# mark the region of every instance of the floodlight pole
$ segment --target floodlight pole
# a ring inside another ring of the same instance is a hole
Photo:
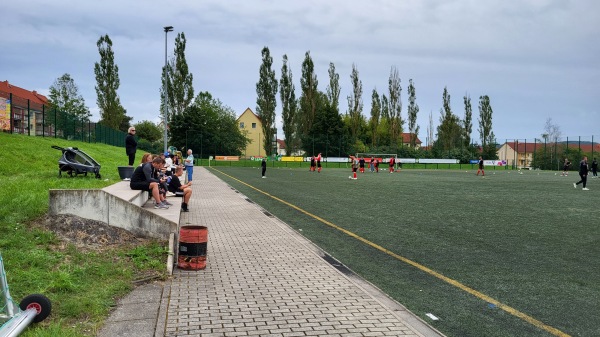
[[[163,113],[164,135],[164,153],[168,152],[167,151],[167,141],[168,143],[167,136],[167,122],[168,104],[167,102],[168,98],[168,94],[167,89],[168,81],[167,74],[168,76],[167,49],[167,38],[168,32],[173,31],[173,27],[171,26],[164,27],[165,37],[165,57],[164,80],[164,87],[163,102],[164,106],[163,107]]]

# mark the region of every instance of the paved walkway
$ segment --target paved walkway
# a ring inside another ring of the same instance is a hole
[[[376,288],[351,273],[343,273],[328,262],[324,253],[284,223],[263,210],[204,168],[198,167],[194,173],[194,194],[190,204],[191,213],[182,213],[180,225],[200,225],[208,227],[207,268],[199,271],[185,271],[176,268],[172,277],[163,287],[159,307],[155,296],[162,291],[156,284],[140,287],[122,302],[99,336],[150,336],[142,328],[152,326],[152,316],[157,317],[153,337],[205,336],[443,336]],[[116,328],[120,323],[112,318],[116,316],[122,317],[121,308],[128,308],[129,316],[124,327]]]

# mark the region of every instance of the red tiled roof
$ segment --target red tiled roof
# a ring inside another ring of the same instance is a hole
[[[35,91],[30,91],[11,84],[7,80],[0,83],[0,91],[3,91],[7,93],[11,93],[16,96],[22,99],[27,99],[34,103],[43,104],[48,104],[48,100],[45,96],[40,94]]]
[[[539,148],[543,148],[544,144],[539,142],[535,143],[525,142],[507,142],[506,144],[509,146],[518,153],[532,152]]]
[[[277,142],[279,145],[280,149],[285,149],[286,147],[284,140],[278,139],[277,138]]]
[[[518,146],[517,152],[519,153],[532,152],[537,149],[544,147],[544,142],[539,142],[535,143],[507,142],[506,144],[510,146],[513,150]],[[579,142],[569,142],[568,147],[572,149],[577,149],[581,148],[582,152],[591,153],[593,148],[594,153],[600,153],[600,144],[597,143],[592,145],[587,143],[579,145]],[[558,146],[563,146],[567,144],[560,142]],[[546,146],[550,146],[550,143],[546,143]]]
[[[401,133],[402,137],[403,143],[410,143],[410,138],[412,134],[413,133]],[[417,144],[421,144],[422,143],[417,136],[415,143]]]

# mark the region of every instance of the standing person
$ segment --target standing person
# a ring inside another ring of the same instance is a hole
[[[360,172],[363,173],[364,173],[365,164],[365,160],[364,157],[361,157],[359,161]]]
[[[266,170],[267,166],[265,158],[263,157],[261,164],[262,174],[261,172],[262,178],[266,178]]]
[[[166,172],[165,170],[165,175],[170,176],[173,174],[172,169],[173,165],[172,156],[169,152],[165,153],[165,166]]]
[[[371,174],[372,173],[374,172],[374,157],[371,157],[369,164]]]
[[[377,174],[379,171],[379,162],[376,158],[375,160],[375,164],[374,164],[376,172]]]
[[[127,136],[126,136],[125,140],[126,154],[128,157],[128,164],[129,166],[133,166],[135,160],[135,156],[137,147],[137,142],[135,139],[135,131],[136,133],[135,127],[129,127]]]
[[[592,178],[596,178],[597,176],[598,163],[595,157],[594,159],[591,166],[592,171],[593,175]]]
[[[349,176],[350,179],[356,180],[357,178],[357,172],[359,165],[359,159],[355,157],[351,156],[350,156],[352,164],[351,166],[352,168],[353,176]]]
[[[583,184],[583,188],[582,190],[586,191],[590,189],[586,188],[587,177],[589,169],[587,161],[587,156],[584,156],[581,162],[580,161],[579,174],[581,178],[581,179],[578,183],[573,183],[574,188],[577,188],[577,185],[581,183]]]
[[[478,166],[478,170],[476,174],[478,176],[481,171],[483,177],[484,175],[485,177],[484,168],[484,162],[481,156],[479,158]]]
[[[569,158],[565,158],[564,164],[563,167],[563,171],[561,175],[562,176],[568,176],[568,170],[571,163],[568,159]]]
[[[320,173],[322,168],[321,163],[321,161],[322,157],[320,152],[316,158],[317,165],[317,169],[318,173]]]
[[[185,168],[186,166],[187,176],[187,182],[192,181],[193,172],[194,162],[194,157],[192,153],[192,149],[188,149],[187,154],[188,155],[184,162]]]
[[[315,155],[311,156],[310,161],[310,171],[312,172],[316,171],[315,170],[316,163],[315,165],[316,160],[314,156]]]
[[[389,162],[389,172],[392,173],[394,172],[395,159],[394,157],[390,157]]]

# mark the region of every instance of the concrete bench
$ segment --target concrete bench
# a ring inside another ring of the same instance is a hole
[[[154,209],[153,202],[148,192],[130,189],[128,181],[121,181],[101,189],[77,190],[49,190],[49,214],[73,214],[84,218],[101,221],[113,226],[125,229],[139,236],[168,240],[172,233],[178,233],[182,197],[168,197],[168,201],[174,205],[167,209]]]

